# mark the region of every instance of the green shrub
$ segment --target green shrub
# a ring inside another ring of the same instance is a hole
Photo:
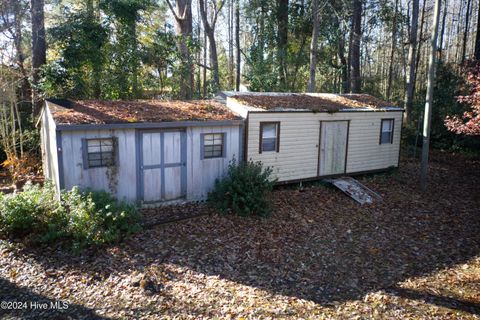
[[[55,197],[55,192],[53,186],[47,182],[44,187],[27,183],[24,187],[24,192],[0,196],[0,231],[7,236],[22,236],[31,233],[43,233],[48,227],[48,223],[63,215],[63,210]]]
[[[109,194],[103,191],[91,191],[81,192],[78,188],[74,188],[70,191],[63,193],[61,202],[57,199],[54,187],[51,183],[46,182],[44,187],[39,186],[28,183],[25,187],[23,192],[7,195],[0,194],[0,231],[2,235],[12,237],[31,235],[41,242],[51,242],[61,239],[72,242],[74,247],[80,249],[89,245],[109,243],[119,240],[123,236],[138,231],[140,227],[139,222],[140,216],[135,206],[124,202],[118,201]]]
[[[87,191],[83,193],[76,187],[70,191],[63,194],[62,198],[64,206],[69,212],[68,230],[72,237],[75,247],[80,248],[92,244],[97,244],[110,243],[119,240],[123,235],[130,234],[139,230],[140,226],[138,222],[140,218],[139,214],[135,206],[124,202],[118,201],[112,196],[106,192],[102,191]]]
[[[272,170],[268,167],[264,168],[260,162],[254,162],[250,161],[237,164],[234,159],[229,165],[227,175],[223,178],[216,181],[213,191],[208,196],[208,202],[219,209],[223,212],[227,213],[231,212],[243,216],[257,215],[263,217],[268,216],[271,212],[270,194],[276,181],[271,179]]]

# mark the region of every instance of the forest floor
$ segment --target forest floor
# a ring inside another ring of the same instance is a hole
[[[420,192],[418,179],[419,163],[403,158],[399,171],[360,177],[360,181],[383,196],[384,202],[361,206],[336,189],[318,184],[305,185],[302,189],[293,186],[280,188],[274,192],[274,213],[267,219],[226,216],[212,212],[203,205],[196,205],[196,215],[205,211],[203,216],[148,228],[117,245],[89,250],[81,255],[75,255],[62,248],[29,247],[19,242],[0,241],[0,300],[7,301],[48,303],[62,300],[69,304],[66,310],[42,310],[23,305],[19,310],[0,310],[0,318],[10,319],[21,318],[89,319],[228,318],[264,319],[275,318],[392,318],[423,319],[480,318],[480,159],[436,152],[431,157],[429,192]]]

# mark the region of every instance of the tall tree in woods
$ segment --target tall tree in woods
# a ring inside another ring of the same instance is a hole
[[[463,32],[462,52],[460,62],[462,66],[465,62],[466,57],[467,53],[467,46],[469,29],[470,17],[470,9],[472,4],[472,0],[467,0],[467,8],[465,14],[465,28]]]
[[[408,68],[406,80],[405,105],[405,111],[406,109],[404,120],[408,123],[411,119],[411,114],[413,106],[414,88],[414,84],[416,76],[415,69],[416,63],[417,35],[418,29],[419,4],[419,0],[412,0],[412,9],[410,31],[409,35]]]
[[[220,0],[217,4],[217,0],[212,0],[211,20],[209,21],[207,14],[206,7],[207,3],[203,0],[199,0],[200,10],[201,16],[206,34],[208,38],[209,42],[209,48],[210,66],[212,70],[213,78],[213,82],[214,92],[220,88],[219,71],[218,59],[217,48],[215,37],[215,27],[217,22],[218,16],[222,9],[225,3],[225,0]]]
[[[392,26],[391,41],[390,54],[389,65],[388,80],[386,92],[386,97],[389,101],[391,97],[391,90],[393,78],[394,65],[395,61],[394,62],[395,53],[397,42],[397,21],[399,0],[395,0],[395,6],[393,15],[392,20]]]
[[[352,0],[353,5],[352,22],[352,41],[350,50],[351,64],[351,91],[354,93],[359,93],[361,90],[361,84],[360,63],[362,27],[362,20],[363,0]]]
[[[319,27],[319,19],[318,4],[319,0],[312,0],[312,17],[313,23],[312,32],[312,36],[310,48],[310,60],[309,75],[308,92],[315,92],[316,88],[316,78],[317,56],[318,41]]]
[[[6,33],[8,38],[12,39],[13,45],[15,52],[15,64],[20,74],[20,79],[19,106],[19,110],[25,115],[30,115],[32,111],[31,106],[31,89],[29,79],[29,70],[27,70],[26,61],[26,48],[24,44],[25,39],[23,26],[28,16],[28,3],[24,1],[14,0],[6,0],[0,3],[0,30],[4,30]]]
[[[241,60],[240,39],[240,0],[235,0],[235,38],[236,60],[236,71],[235,90],[238,91],[240,90],[241,72]]]
[[[422,190],[426,190],[427,184],[428,163],[430,142],[430,125],[431,125],[433,94],[436,71],[436,60],[438,31],[441,2],[443,0],[435,0],[434,12],[430,46],[428,70],[427,89],[424,117],[422,153],[421,170],[421,174],[420,181]]]
[[[286,90],[287,82],[287,56],[288,36],[289,14],[289,0],[276,0],[277,2],[276,10],[277,26],[277,52],[279,83],[280,90]]]
[[[40,78],[40,69],[46,62],[46,44],[45,33],[44,10],[44,0],[31,0],[31,16],[32,38],[32,86],[33,84],[32,96],[33,114],[36,115],[39,111],[41,109],[42,103],[38,87]]]
[[[476,60],[480,60],[480,3],[478,4],[477,21],[476,35],[475,42],[474,53],[474,57]]]
[[[115,48],[114,70],[112,70],[116,77],[115,81],[118,86],[117,92],[115,98],[133,98],[141,96],[139,85],[138,76],[140,64],[140,57],[138,49],[138,44],[137,23],[140,18],[140,11],[145,10],[152,4],[149,0],[102,0],[101,5],[104,10],[115,18],[116,26],[115,26],[117,42]]]
[[[466,57],[466,51],[468,38],[469,28],[470,16],[471,0],[467,0],[467,4],[465,22],[465,26],[464,30],[463,37],[462,47],[460,64],[463,65],[465,61]]]
[[[193,94],[194,82],[194,66],[190,52],[189,43],[192,39],[193,33],[192,13],[191,0],[176,0],[175,3],[176,7],[174,8],[170,0],[166,1],[176,21],[176,30],[178,37],[178,48],[182,59],[181,63],[182,67],[182,73],[180,77],[180,88],[179,97],[185,99],[191,99]]]

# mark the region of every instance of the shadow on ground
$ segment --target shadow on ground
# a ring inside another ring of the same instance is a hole
[[[85,319],[98,320],[109,319],[96,314],[94,310],[89,309],[79,305],[71,304],[64,304],[63,301],[53,300],[41,295],[34,293],[26,288],[22,288],[4,279],[0,279],[0,301],[2,305],[0,309],[0,319],[54,319],[58,320],[65,319],[72,319],[72,315],[76,319]]]
[[[68,257],[55,251],[46,254],[39,251],[23,251],[48,268],[78,269],[102,280],[112,273],[142,271],[152,265],[177,265],[202,274],[215,276],[277,294],[301,298],[325,305],[364,297],[367,293],[382,289],[392,294],[478,315],[480,305],[449,298],[400,288],[397,284],[409,278],[432,274],[441,269],[465,262],[480,254],[480,222],[478,208],[480,204],[477,187],[480,182],[480,172],[468,168],[479,163],[469,164],[455,160],[434,159],[432,163],[429,192],[423,193],[419,190],[417,178],[418,167],[416,163],[405,161],[397,174],[362,177],[361,181],[385,197],[383,202],[367,206],[361,206],[332,188],[315,187],[302,190],[280,189],[275,192],[275,212],[269,219],[245,218],[230,216],[213,215],[156,227],[144,231],[111,250],[90,251],[81,256]],[[182,274],[172,275],[179,278]]]

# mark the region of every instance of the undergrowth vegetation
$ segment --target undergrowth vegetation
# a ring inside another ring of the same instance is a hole
[[[57,198],[52,184],[47,182],[44,187],[30,184],[26,185],[23,192],[7,195],[0,194],[0,234],[5,237],[20,238],[28,237],[33,241],[47,243],[58,241],[63,241],[72,245],[74,249],[82,249],[90,245],[110,243],[120,240],[124,236],[140,230],[139,220],[140,216],[134,205],[119,201],[104,191],[89,191],[81,192],[77,187],[62,194],[61,201]]]
[[[229,165],[228,171],[226,176],[216,181],[213,191],[208,195],[208,201],[224,213],[232,213],[244,216],[258,215],[264,217],[268,216],[271,212],[272,205],[270,199],[270,194],[276,181],[271,178],[272,169],[268,167],[264,168],[260,162],[245,161],[238,164],[233,160]]]

